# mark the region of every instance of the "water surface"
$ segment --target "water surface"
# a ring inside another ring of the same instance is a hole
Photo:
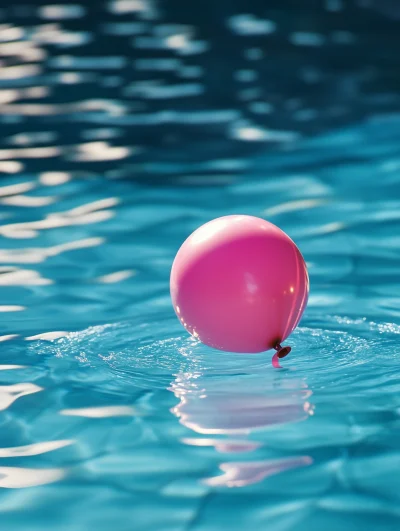
[[[0,370],[0,524],[5,530],[132,531],[310,530],[395,531],[400,525],[399,275],[400,259],[400,131],[393,46],[398,15],[394,2],[326,2],[293,18],[272,2],[269,8],[222,2],[207,11],[138,0],[121,0],[95,6],[83,4],[36,8],[17,6],[4,9],[1,54],[7,64],[0,77],[1,116],[0,183]],[[271,353],[245,356],[215,351],[189,338],[172,311],[168,288],[170,265],[181,242],[199,225],[215,217],[236,213],[260,216],[280,226],[297,242],[308,264],[311,284],[310,301],[302,322],[288,342],[293,348],[281,371],[271,368]],[[367,34],[364,24],[374,21],[374,31]],[[277,54],[286,70],[276,68]],[[272,84],[269,68],[277,74]]]

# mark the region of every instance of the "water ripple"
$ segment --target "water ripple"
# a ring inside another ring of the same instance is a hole
[[[398,529],[400,488],[398,475],[400,405],[399,352],[399,154],[400,111],[396,20],[400,11],[391,0],[348,2],[328,0],[313,9],[283,1],[259,9],[255,3],[190,3],[178,0],[170,5],[148,0],[111,0],[91,6],[87,3],[4,6],[0,11],[0,102],[2,106],[0,152],[0,295],[2,363],[0,367],[0,488],[14,490],[2,494],[2,524],[7,531],[55,529],[125,529],[130,521],[142,530],[309,529],[376,531]],[[191,231],[211,218],[240,212],[265,217],[282,227],[302,249],[310,271],[311,294],[304,320],[288,341],[293,351],[278,372],[271,367],[271,353],[243,356],[214,351],[187,337],[172,311],[168,290],[170,265],[179,246]]]

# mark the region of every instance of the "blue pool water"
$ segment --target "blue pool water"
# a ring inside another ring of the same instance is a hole
[[[177,0],[171,12],[159,10],[161,3],[138,0],[114,0],[97,9],[84,4],[38,9],[14,6],[2,11],[3,41],[29,57],[21,68],[11,57],[0,75],[1,117],[0,180],[0,528],[9,531],[264,531],[396,531],[400,525],[400,393],[399,361],[400,307],[400,121],[392,52],[376,48],[367,65],[359,52],[369,50],[363,23],[376,21],[377,35],[392,42],[399,13],[394,2],[359,2],[359,15],[345,26],[341,18],[345,3],[331,0],[320,9],[330,26],[305,9],[297,30],[272,1],[270,17],[253,1],[257,20],[237,17],[246,12],[240,2],[213,8],[213,20],[225,22],[226,40],[207,21],[201,9],[189,14]],[[169,298],[169,272],[176,250],[193,229],[214,217],[235,213],[258,215],[278,225],[296,241],[308,264],[311,284],[310,300],[303,320],[287,342],[294,349],[279,371],[271,367],[271,352],[247,356],[214,351],[190,338],[175,317]],[[239,67],[239,56],[255,62],[262,52],[258,38],[275,38],[275,25],[284,28],[276,37],[292,43],[282,54],[289,78],[322,79],[317,92],[294,84],[281,73],[275,88],[266,82],[271,64],[264,61],[265,71]],[[220,81],[233,78],[249,87],[226,86],[226,94],[219,93]],[[174,24],[192,23],[198,17],[198,35]],[[202,63],[214,58],[221,68],[204,72]],[[232,62],[222,60],[224,53],[239,41]],[[338,56],[343,57],[343,71],[332,73]],[[178,82],[164,72],[178,68]],[[158,29],[149,42],[149,27]],[[203,60],[209,46],[216,52]],[[254,39],[244,47],[240,38]],[[334,46],[348,46],[346,54]]]

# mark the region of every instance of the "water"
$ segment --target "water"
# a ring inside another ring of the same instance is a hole
[[[283,3],[272,3],[268,12],[261,6],[213,4],[212,14],[176,1],[167,10],[160,1],[120,0],[97,7],[87,4],[36,8],[16,5],[4,8],[1,53],[7,66],[0,77],[1,116],[0,167],[0,278],[1,345],[0,384],[0,525],[8,531],[88,531],[181,531],[261,530],[394,531],[400,526],[399,274],[400,258],[400,119],[393,47],[384,51],[397,33],[397,2],[325,2],[292,21],[285,17]],[[311,284],[310,302],[300,325],[287,342],[294,348],[281,371],[271,368],[271,353],[245,356],[214,351],[189,338],[172,311],[168,289],[170,265],[180,244],[194,228],[214,217],[235,213],[261,216],[280,226],[297,242],[308,264]],[[288,69],[277,69],[276,85],[267,76],[278,55]],[[381,41],[378,47],[371,32],[366,39],[364,25],[372,21]],[[29,64],[17,63],[16,50]]]

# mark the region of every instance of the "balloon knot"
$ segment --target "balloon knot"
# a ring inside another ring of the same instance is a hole
[[[281,359],[287,356],[291,351],[291,347],[289,346],[282,347],[279,343],[274,347],[277,352],[277,356],[280,360]]]

